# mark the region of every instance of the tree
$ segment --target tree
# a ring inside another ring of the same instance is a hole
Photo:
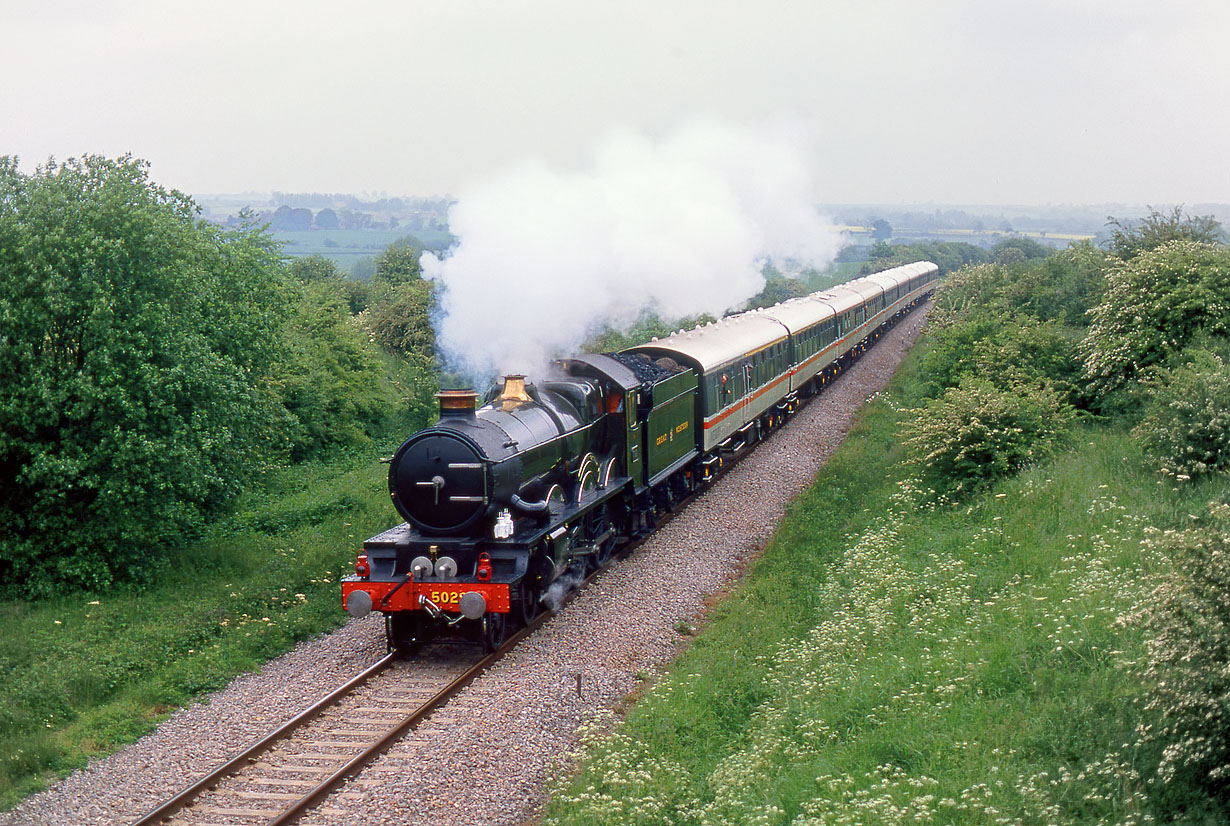
[[[269,388],[269,378],[281,355],[278,331],[287,308],[278,250],[269,235],[251,223],[231,232],[197,219],[198,208],[186,195],[151,184],[144,161],[89,156],[21,174],[14,158],[0,158],[0,491],[0,580],[26,597],[49,593],[60,584],[102,588],[118,578],[137,576],[160,560],[164,546],[236,496],[252,473],[285,448],[288,416]]]
[[[345,277],[340,271],[333,260],[320,255],[313,255],[293,259],[288,266],[290,274],[301,282],[330,281],[339,281]]]
[[[277,231],[304,231],[311,228],[313,218],[311,211],[305,208],[292,208],[282,204],[273,214],[270,219],[271,228]]]
[[[1024,237],[1011,237],[997,243],[991,247],[990,252],[992,259],[999,263],[1011,263],[1017,261],[1046,259],[1056,251],[1052,248],[1032,239]],[[1007,253],[1011,255],[1011,260],[1004,260]]]
[[[302,281],[295,292],[291,315],[282,332],[286,355],[272,383],[282,404],[293,417],[290,445],[292,459],[303,460],[334,446],[364,447],[370,444],[370,433],[398,404],[386,382],[376,349],[349,311],[346,284],[338,280],[317,279]]]
[[[429,357],[435,354],[435,333],[430,321],[435,301],[434,290],[429,282],[419,279],[390,288],[381,300],[373,303],[365,313],[364,323],[373,340],[391,352],[406,356],[415,354]]]
[[[370,281],[374,275],[375,271],[375,260],[370,256],[361,256],[352,265],[350,274],[354,279],[365,282]]]
[[[419,261],[422,250],[404,241],[391,244],[376,258],[373,277],[373,281],[389,287],[397,287],[405,284],[423,281]]]
[[[748,300],[744,307],[745,310],[772,306],[781,302],[808,294],[810,290],[802,280],[785,275],[771,262],[766,262],[761,270],[765,280],[765,284],[762,290],[755,296]]]
[[[886,219],[878,218],[872,222],[872,237],[878,242],[888,242],[892,237],[893,233],[893,229],[891,225]]]
[[[1115,228],[1107,245],[1110,254],[1128,262],[1142,253],[1159,247],[1172,241],[1184,240],[1207,244],[1218,244],[1224,240],[1224,232],[1220,223],[1212,216],[1186,216],[1181,206],[1176,206],[1170,214],[1165,214],[1151,208],[1148,216],[1138,222],[1126,222],[1110,217],[1106,224]]]
[[[314,221],[316,228],[323,230],[334,230],[340,228],[340,220],[334,210],[326,207],[318,212],[315,217]]]

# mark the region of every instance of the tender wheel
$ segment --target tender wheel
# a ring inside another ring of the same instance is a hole
[[[417,613],[404,612],[388,613],[385,618],[386,630],[386,638],[389,652],[395,652],[411,653],[419,648],[426,638],[426,625],[421,615]]]
[[[479,629],[480,639],[484,652],[491,653],[498,649],[505,641],[507,628],[506,614],[490,612],[483,616],[479,623]]]

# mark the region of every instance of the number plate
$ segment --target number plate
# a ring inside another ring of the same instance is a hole
[[[509,585],[502,583],[460,583],[452,584],[427,582],[414,584],[416,594],[424,596],[443,610],[455,613],[459,612],[459,602],[462,595],[472,591],[483,595],[487,603],[488,611],[507,613],[510,609]]]

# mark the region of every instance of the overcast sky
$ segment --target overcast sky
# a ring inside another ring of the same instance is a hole
[[[131,153],[151,162],[155,181],[187,192],[320,191],[423,195],[458,193],[529,157],[562,169],[585,168],[596,145],[613,130],[634,129],[654,139],[697,117],[749,126],[785,118],[806,122],[819,176],[817,200],[833,203],[1196,203],[1230,201],[1230,3],[1225,0],[748,0],[506,0],[271,2],[260,0],[0,0],[0,154],[18,154],[27,172],[49,157]]]

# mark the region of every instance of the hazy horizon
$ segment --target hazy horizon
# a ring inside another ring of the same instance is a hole
[[[998,4],[951,0],[930,3],[775,0],[756,5],[695,0],[577,4],[551,0],[329,4],[314,0],[293,6],[223,0],[209,5],[117,0],[0,0],[6,34],[0,104],[9,115],[0,126],[0,153],[18,155],[26,172],[51,158],[131,153],[150,162],[155,181],[186,192],[373,192],[459,196],[522,163],[541,163],[566,173],[591,167],[595,148],[622,131],[656,142],[697,119],[748,128],[789,121],[816,163],[815,201],[830,204],[1197,204],[1230,202],[1230,166],[1222,160],[1230,113],[1220,102],[1230,97],[1230,5],[1212,0],[1154,3],[1051,0]]]

